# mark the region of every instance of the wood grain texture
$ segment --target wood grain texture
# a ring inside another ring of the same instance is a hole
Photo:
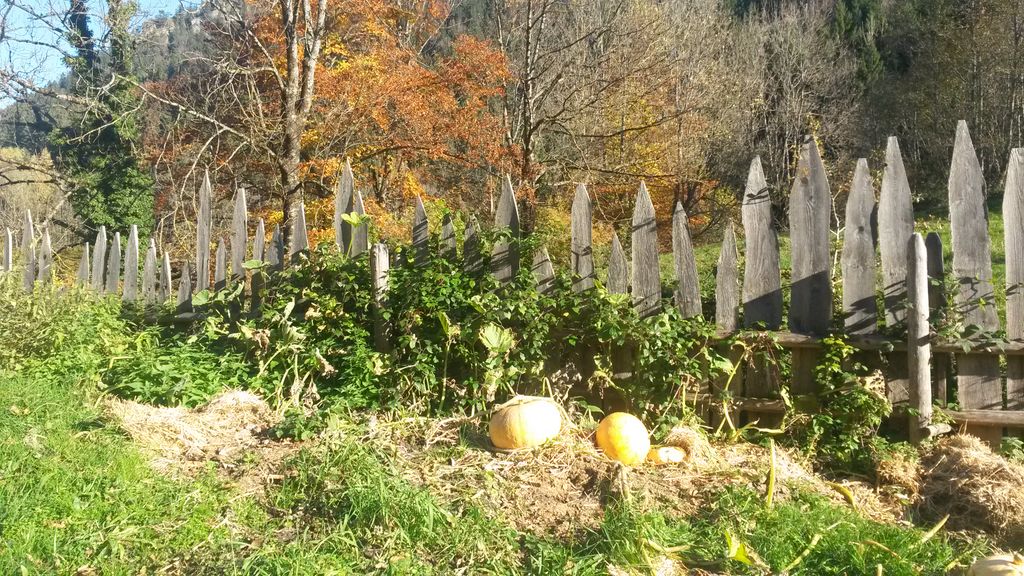
[[[266,253],[264,260],[270,265],[271,269],[280,269],[283,265],[283,254],[284,248],[280,225],[276,225],[272,234],[270,243],[266,247]]]
[[[914,223],[911,191],[897,137],[888,137],[878,211],[878,235],[882,272],[882,286],[885,308],[885,321],[887,326],[897,326],[904,322],[906,314],[906,302],[907,252],[908,240],[913,232]]]
[[[909,430],[911,442],[918,443],[922,438],[921,430],[931,424],[932,403],[931,348],[929,339],[930,335],[927,260],[927,249],[924,241],[920,234],[914,233],[908,241],[906,288],[910,305],[907,311],[909,396],[911,411],[909,419]]]
[[[999,320],[996,314],[992,283],[990,244],[985,206],[985,182],[966,123],[960,120],[957,126],[956,137],[948,182],[951,232],[953,275],[958,288],[953,300],[966,325],[975,324],[985,331],[999,330]],[[958,395],[961,406],[966,409],[1002,409],[1003,401],[998,358],[959,354],[956,356],[958,377]],[[981,427],[967,430],[994,445],[1001,439],[1001,429]]]
[[[595,276],[592,241],[592,204],[586,186],[580,183],[576,189],[571,211],[571,230],[570,263],[573,282],[572,287],[574,291],[580,292],[593,288],[595,284]]]
[[[30,209],[26,210],[23,218],[22,241],[22,260],[23,266],[22,283],[23,289],[27,292],[32,292],[36,277],[36,273],[35,234],[33,221]]]
[[[37,280],[43,284],[49,284],[52,279],[53,250],[48,227],[44,227],[42,232],[37,259]]]
[[[546,247],[542,247],[535,252],[533,259],[531,270],[537,285],[537,289],[540,294],[548,295],[554,289],[555,275],[553,266]]]
[[[380,352],[385,352],[389,349],[387,325],[381,310],[387,307],[387,299],[390,265],[387,245],[383,243],[376,243],[371,247],[370,256],[370,262],[373,304],[374,308],[374,335],[375,349]]]
[[[119,232],[115,232],[107,256],[106,276],[104,292],[108,294],[116,294],[118,290],[120,281],[120,271],[122,255],[121,250],[121,237]]]
[[[866,334],[877,332],[876,277],[876,264],[872,216],[875,206],[875,199],[867,159],[859,159],[856,166],[845,212],[845,224],[842,255],[842,287],[844,323],[847,333]]]
[[[738,322],[738,312],[740,300],[738,257],[734,226],[731,220],[727,225],[724,234],[716,271],[716,324],[719,331],[730,332],[736,330]]]
[[[674,296],[675,303],[682,317],[687,318],[698,317],[702,315],[702,311],[698,273],[691,239],[688,227],[688,217],[681,202],[677,201],[673,210],[672,231],[673,261],[677,284]]]
[[[607,283],[606,287],[609,293],[616,294],[626,294],[629,290],[629,278],[630,276],[629,265],[625,252],[618,237],[618,233],[613,233],[612,241],[609,260]]]
[[[294,211],[292,221],[293,225],[291,239],[291,245],[289,248],[289,259],[293,262],[297,260],[301,254],[309,249],[304,202],[303,198],[298,200]]]
[[[176,304],[177,302],[176,311],[179,313],[187,313],[192,312],[192,294],[191,273],[189,263],[185,262],[182,270],[178,288]]]
[[[451,262],[455,260],[457,256],[457,242],[454,219],[450,212],[445,214],[442,220],[442,227],[439,242],[440,256],[444,259]]]
[[[97,234],[92,259],[91,286],[94,291],[102,293],[105,285],[105,272],[107,241],[107,234],[105,226],[101,226]]]
[[[422,198],[418,196],[416,200],[414,216],[412,226],[412,248],[414,255],[414,263],[418,268],[427,265],[430,259],[429,241],[430,237],[429,224]]]
[[[196,278],[195,289],[204,290],[210,288],[210,248],[212,237],[212,213],[211,209],[212,195],[212,187],[209,176],[209,171],[205,170],[199,193],[199,205],[197,219],[196,252]]]
[[[830,246],[831,242],[829,226],[832,209],[830,188],[817,146],[813,139],[807,138],[801,147],[799,160],[791,192],[789,216],[792,253],[792,277],[789,319],[790,330],[797,333],[824,334],[828,331],[832,316],[832,295],[830,273],[831,261]]]
[[[231,279],[244,281],[245,271],[243,264],[246,260],[248,237],[248,218],[246,192],[245,188],[239,188],[236,193],[231,226]]]
[[[256,228],[253,240],[253,248],[252,259],[257,260],[264,261],[265,256],[266,234],[265,223],[263,218],[259,218],[256,225]]]
[[[782,323],[783,301],[778,237],[772,222],[772,207],[769,189],[764,176],[760,158],[756,156],[751,164],[742,202],[742,221],[744,229],[745,264],[742,295],[744,314],[744,326],[751,329],[762,326],[770,330],[777,330]]]
[[[226,265],[227,253],[224,240],[222,237],[218,239],[217,246],[215,253],[214,276],[214,291],[224,290],[227,286],[227,274]]]
[[[137,225],[133,224],[130,229],[126,245],[124,269],[124,283],[122,291],[122,302],[135,303],[138,299],[139,246]]]
[[[151,305],[157,302],[158,295],[157,288],[157,253],[155,241],[152,237],[146,252],[143,265],[142,286],[142,300],[147,305]]]
[[[350,253],[352,257],[358,257],[369,250],[369,227],[368,223],[364,221],[352,229],[351,235],[352,241],[351,251]],[[365,208],[362,194],[359,189],[353,190],[351,212],[360,217],[365,217]]]
[[[632,299],[635,308],[640,317],[648,317],[661,311],[661,284],[655,211],[645,183],[641,182],[637,195],[632,220],[632,287]]]
[[[465,229],[463,241],[463,259],[464,271],[469,274],[479,274],[483,268],[483,260],[480,243],[479,230],[479,225],[474,215],[470,216]]]
[[[170,300],[172,281],[171,266],[168,252],[163,252],[160,270],[158,293],[158,303],[163,304]]]
[[[945,315],[946,300],[944,291],[945,277],[942,238],[935,232],[929,232],[925,239],[927,254],[927,265],[929,281],[929,295],[930,321],[934,324],[940,323]],[[952,356],[942,353],[938,353],[933,348],[932,374],[933,384],[932,398],[942,406],[947,404],[947,376],[950,371]]]
[[[80,258],[76,276],[76,285],[80,287],[85,287],[89,285],[91,270],[90,247],[89,243],[85,242],[83,246],[83,250]]]
[[[343,220],[342,216],[351,212],[353,199],[354,181],[350,160],[346,157],[344,166],[339,176],[337,185],[335,190],[333,223],[335,235],[335,242],[341,253],[348,254],[352,236],[351,226]]]
[[[502,192],[495,213],[495,226],[496,230],[508,229],[512,241],[499,241],[494,244],[491,261],[491,267],[492,273],[497,280],[504,284],[512,280],[518,272],[520,264],[520,258],[518,241],[520,237],[520,224],[518,207],[511,179],[506,175],[503,182]]]
[[[1012,149],[1008,163],[1003,205],[1006,276],[1006,327],[1008,340],[1024,340],[1024,148]],[[1007,404],[1006,408],[1012,410],[1024,410],[1024,358],[1007,356],[1007,381],[1006,386]]]

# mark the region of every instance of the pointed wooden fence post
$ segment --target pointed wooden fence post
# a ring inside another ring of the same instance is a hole
[[[831,191],[817,145],[812,138],[807,138],[802,146],[791,194],[789,216],[792,253],[792,276],[789,327],[792,332],[817,336],[825,335],[830,327],[832,316],[831,260],[830,245]],[[819,353],[815,350],[797,349],[792,352],[793,372],[792,392],[797,395],[817,392],[814,371]]]
[[[219,237],[215,254],[214,277],[214,291],[219,291],[224,290],[227,286],[226,261],[227,256],[224,239]]]
[[[24,215],[22,235],[23,275],[23,287],[26,292],[32,292],[34,286],[36,275],[36,262],[34,232],[34,226],[30,210],[26,210]]]
[[[167,303],[170,299],[172,288],[172,278],[169,254],[165,251],[162,256],[159,283],[158,303],[162,305]]]
[[[882,287],[885,305],[886,326],[892,327],[901,324],[905,318],[906,297],[907,259],[906,253],[909,239],[913,231],[914,224],[911,191],[897,138],[893,136],[888,138],[882,184],[878,209],[878,236],[882,267]]]
[[[236,194],[232,219],[231,254],[231,279],[244,282],[246,274],[243,265],[246,259],[248,235],[248,221],[246,192],[245,188],[239,188]]]
[[[844,238],[842,252],[843,311],[846,333],[851,334],[869,334],[877,332],[876,279],[874,236],[871,221],[875,203],[867,159],[858,159],[849,196],[846,205]]]
[[[779,246],[777,234],[772,224],[771,201],[769,190],[762,168],[760,157],[755,157],[751,163],[741,208],[745,242],[745,268],[743,284],[744,327],[751,329],[761,326],[769,330],[778,330],[782,320],[782,297]]]
[[[101,226],[95,240],[95,245],[93,253],[91,284],[93,291],[103,294],[105,285],[105,273],[107,242],[107,235],[105,226]]]
[[[451,262],[455,261],[457,254],[457,242],[454,222],[451,212],[444,214],[442,222],[442,228],[440,238],[440,254],[442,258]]]
[[[192,297],[191,272],[189,268],[189,263],[186,261],[183,266],[178,288],[176,304],[177,303],[176,311],[180,314],[190,313],[193,311],[192,302]]]
[[[270,242],[266,248],[266,255],[264,259],[270,266],[272,270],[281,270],[283,267],[283,254],[284,250],[283,241],[279,224],[275,226]]]
[[[358,216],[365,216],[365,211],[361,194],[354,186],[354,177],[350,162],[347,158],[338,182],[335,197],[334,227],[337,246],[342,253],[355,257],[360,255],[368,250],[368,227],[366,223],[361,223],[353,229],[352,225],[344,220],[343,215],[354,213]]]
[[[991,256],[985,205],[985,184],[982,171],[965,121],[958,122],[949,179],[949,204],[950,208],[953,274],[959,288],[954,301],[961,312],[965,325],[977,325],[982,331],[996,332],[1000,325],[995,306],[992,278]],[[1003,404],[999,357],[995,356],[964,354],[957,354],[959,401],[963,409],[1001,409]],[[997,449],[1001,445],[1002,427],[968,425],[968,432],[978,436]]]
[[[661,309],[661,283],[655,213],[645,182],[641,182],[636,199],[632,222],[632,300],[638,315],[643,318],[657,314]]]
[[[121,238],[119,232],[115,232],[108,255],[107,266],[107,274],[104,291],[108,294],[117,294],[120,281],[121,253]]]
[[[130,229],[126,250],[124,284],[122,295],[122,301],[128,303],[135,303],[138,298],[138,274],[139,270],[138,245],[138,234],[137,225],[133,224]]]
[[[545,295],[549,294],[554,288],[555,276],[554,270],[546,247],[541,247],[535,253],[533,258],[531,271],[537,284],[538,293]]]
[[[930,317],[934,323],[941,322],[945,314],[946,302],[945,289],[945,276],[942,238],[935,232],[931,232],[926,235],[925,242],[927,253],[927,268],[929,280],[929,297]],[[947,377],[951,368],[951,358],[950,354],[934,353],[932,363],[933,392],[931,396],[943,406],[947,404]]]
[[[9,228],[5,228],[5,243],[4,247],[3,260],[0,264],[0,271],[9,272],[13,269],[13,257],[14,245],[13,233]]]
[[[688,226],[688,217],[681,203],[677,201],[673,212],[672,227],[673,256],[677,285],[675,293],[675,303],[682,317],[687,318],[698,317],[702,315],[702,308],[699,281],[693,248]]]
[[[291,245],[289,251],[289,260],[293,263],[297,262],[301,254],[307,251],[309,247],[307,232],[304,200],[300,198],[296,206],[292,220],[293,224],[292,232]]]
[[[150,306],[156,303],[158,299],[157,284],[157,254],[155,240],[151,238],[145,257],[143,267],[142,290],[142,298],[145,305]]]
[[[613,233],[607,276],[607,289],[609,293],[616,294],[625,294],[629,292],[629,278],[630,276],[629,265],[626,255],[619,239],[617,233]]]
[[[205,170],[199,193],[199,212],[197,218],[196,263],[196,280],[195,289],[200,291],[210,289],[210,278],[209,274],[210,262],[210,249],[212,229],[212,213],[211,209],[212,195],[212,188],[209,177],[209,171]]]
[[[925,244],[920,234],[914,232],[908,242],[907,261],[908,274],[906,284],[910,305],[906,315],[908,328],[909,392],[911,411],[909,421],[909,434],[911,442],[917,444],[927,434],[922,433],[931,423],[932,410],[931,379],[931,360],[928,289],[927,256]]]
[[[733,222],[729,221],[725,230],[717,266],[716,283],[716,324],[719,331],[727,334],[736,331],[740,296],[739,291],[738,264],[738,255]]]
[[[1003,206],[1006,274],[1006,317],[1007,337],[1011,340],[1024,340],[1024,148],[1012,149],[1008,163]],[[1024,357],[1007,354],[1007,381],[1006,386],[1007,404],[1006,408],[1010,410],[1024,410]]]
[[[48,227],[43,228],[37,266],[38,270],[37,280],[42,284],[49,284],[52,279],[52,268],[53,254],[51,241]]]
[[[250,289],[251,287],[251,293],[250,314],[257,317],[261,313],[262,294],[266,281],[266,271],[261,268],[253,271]],[[261,217],[257,223],[253,246],[253,259],[265,262],[265,222]]]
[[[352,245],[350,253],[351,257],[357,257],[369,250],[369,240],[368,223],[362,222],[352,230]],[[360,217],[365,217],[365,211],[362,194],[360,190],[354,188],[352,196],[352,205],[351,212]]]
[[[592,239],[592,204],[585,184],[579,184],[576,189],[571,211],[571,270],[573,282],[572,286],[574,291],[580,292],[593,288],[595,284]]]
[[[379,352],[387,352],[390,347],[388,341],[388,332],[385,318],[382,312],[387,305],[387,297],[390,265],[387,245],[383,243],[376,243],[371,247],[370,257],[371,279],[374,310],[374,335],[375,349]]]
[[[415,266],[420,267],[427,265],[430,257],[429,250],[429,225],[424,205],[421,197],[417,196],[411,236],[412,240],[412,248],[414,255],[414,262]]]
[[[501,284],[507,284],[517,275],[520,263],[519,247],[518,243],[520,236],[520,222],[517,202],[510,177],[506,175],[503,181],[502,193],[499,200],[495,214],[495,226],[496,230],[508,229],[512,238],[508,241],[497,241],[493,247],[491,265],[493,275]]]
[[[85,241],[76,276],[76,285],[80,287],[86,287],[89,285],[91,269],[90,250],[90,244]]]
[[[468,274],[477,274],[481,272],[483,268],[483,261],[478,234],[479,226],[475,216],[470,216],[465,229],[463,243],[463,261],[464,271]]]

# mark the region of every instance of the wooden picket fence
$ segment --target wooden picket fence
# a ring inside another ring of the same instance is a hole
[[[958,123],[949,179],[949,198],[952,239],[952,270],[946,270],[940,236],[915,234],[911,191],[896,137],[889,138],[876,218],[875,196],[867,160],[858,161],[845,211],[841,260],[842,316],[846,332],[855,348],[875,354],[891,402],[909,408],[909,436],[915,440],[943,431],[933,423],[932,402],[947,407],[947,378],[955,376],[959,409],[942,411],[959,426],[995,445],[1006,432],[1024,428],[1024,183],[1024,148],[1011,151],[1003,203],[1007,282],[1006,344],[949,342],[937,337],[932,323],[944,313],[956,314],[988,334],[1001,328],[995,305],[983,175],[965,122]],[[773,342],[791,351],[791,394],[815,394],[814,370],[823,341],[833,323],[832,193],[816,143],[808,138],[801,146],[798,169],[789,200],[791,271],[787,325],[783,331],[784,299],[778,238],[772,222],[770,193],[758,157],[752,161],[741,207],[745,255],[743,276],[732,223],[726,226],[716,272],[715,320],[720,333],[749,341],[769,333]],[[245,189],[235,193],[230,239],[217,239],[211,278],[212,189],[207,175],[200,189],[195,260],[181,265],[175,303],[180,314],[191,314],[193,293],[249,280],[250,306],[258,310],[265,275],[245,273],[246,255],[280,269],[309,247],[303,204],[295,206],[291,245],[285,248],[279,226],[266,243],[265,221],[257,220],[251,251]],[[171,261],[150,240],[139,275],[138,235],[133,225],[124,246],[117,232],[110,243],[102,227],[93,246],[84,246],[76,283],[100,293],[119,293],[125,303],[161,304],[172,299]],[[629,293],[640,316],[652,315],[663,307],[655,210],[643,182],[635,199],[629,259],[617,235],[613,237],[604,286],[611,293]],[[370,244],[366,222],[347,215],[364,215],[363,201],[347,161],[335,194],[334,229],[339,250],[356,258],[368,251],[376,308],[387,306],[390,259],[386,244]],[[712,408],[726,391],[733,407],[750,419],[772,419],[787,410],[778,393],[781,384],[763,364],[748,358],[740,373],[726,382],[704,383],[697,398]],[[685,210],[677,202],[670,222],[676,283],[674,302],[684,318],[703,314],[697,271]],[[591,199],[584,185],[578,186],[572,206],[570,267],[575,291],[595,289]],[[26,212],[21,244],[24,289],[52,281],[52,250],[47,229],[37,234],[30,214]],[[504,283],[521,267],[517,242],[498,242],[490,258],[491,274]],[[520,237],[519,215],[511,180],[505,178],[493,225]],[[413,264],[430,259],[428,219],[421,200],[417,202],[412,230]],[[476,219],[468,219],[460,257],[468,271],[480,271],[484,264]],[[530,265],[540,291],[553,286],[554,268],[546,250],[540,249]],[[441,224],[440,257],[459,258],[454,223],[449,215]],[[6,230],[3,271],[13,272],[16,245],[12,231]],[[374,329],[376,346],[387,348],[386,327],[378,313]],[[948,271],[958,288],[948,304],[942,286]],[[629,376],[629,357],[617,359],[615,372]],[[883,307],[875,304],[880,276]],[[1000,370],[1000,355],[1006,358],[1005,381]],[[904,329],[906,338],[884,336]]]

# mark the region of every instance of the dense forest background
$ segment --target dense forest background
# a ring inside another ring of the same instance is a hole
[[[1010,148],[1024,145],[1024,0],[280,0],[273,2],[214,0],[145,19],[131,0],[41,2],[4,0],[2,45],[43,47],[60,55],[67,71],[57,80],[40,78],[30,62],[7,56],[0,70],[4,98],[0,118],[0,225],[15,227],[21,208],[31,207],[64,246],[91,239],[100,225],[125,231],[131,224],[184,252],[194,238],[191,227],[197,184],[208,167],[224,219],[235,188],[242,187],[272,225],[304,198],[316,240],[330,237],[330,199],[345,158],[350,158],[380,238],[402,238],[413,198],[424,195],[432,212],[455,208],[490,213],[501,174],[511,174],[522,201],[525,225],[564,243],[574,183],[585,182],[594,200],[599,236],[627,228],[638,181],[645,180],[664,219],[677,199],[686,206],[694,235],[713,234],[727,218],[734,218],[750,160],[760,154],[782,225],[798,144],[809,134],[822,148],[835,195],[845,194],[856,158],[867,157],[879,179],[886,136],[899,136],[918,212],[942,212],[955,123],[967,119],[992,194],[997,196]]]

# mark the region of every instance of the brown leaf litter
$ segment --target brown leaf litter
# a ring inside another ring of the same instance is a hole
[[[240,493],[249,494],[261,491],[269,481],[276,479],[281,463],[298,450],[300,444],[287,441],[273,441],[266,432],[281,420],[264,400],[250,391],[223,391],[201,407],[193,409],[178,407],[159,407],[116,398],[106,399],[106,412],[134,441],[153,456],[152,463],[156,470],[174,476],[192,477],[204,470],[209,462],[215,463],[220,471],[236,482]]]

